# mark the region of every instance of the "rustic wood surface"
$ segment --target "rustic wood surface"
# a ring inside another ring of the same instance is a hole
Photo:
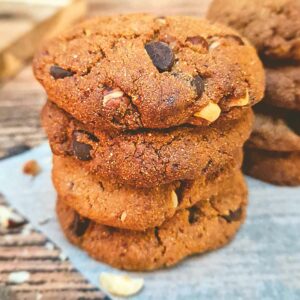
[[[89,284],[83,278],[62,255],[59,249],[52,245],[43,235],[26,225],[13,229],[0,229],[0,300],[14,299],[104,299],[103,293]],[[46,141],[45,135],[40,126],[39,113],[46,97],[44,92],[40,85],[34,80],[30,66],[26,66],[15,78],[0,86],[0,160]],[[204,15],[210,0],[159,0],[151,1],[129,0],[89,0],[88,5],[89,15],[99,15],[132,12],[151,12],[161,15],[167,14]],[[10,283],[9,278],[10,274],[19,271],[26,271],[30,273],[30,281],[20,284]],[[0,205],[5,203],[5,199],[0,196]]]
[[[64,28],[81,18],[86,14],[86,2],[83,0],[73,0],[68,2],[64,1],[56,2],[40,0],[30,0],[18,0],[18,4],[13,0],[9,1],[5,0],[0,2],[0,80],[5,80],[15,74],[32,56],[36,48],[43,40],[47,39],[56,34]]]

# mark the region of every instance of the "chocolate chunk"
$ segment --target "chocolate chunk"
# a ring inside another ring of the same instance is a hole
[[[228,222],[239,221],[241,219],[242,213],[242,209],[241,207],[237,209],[238,210],[232,211],[230,209],[230,211],[229,215],[223,215],[222,217]]]
[[[78,237],[82,236],[86,231],[89,225],[90,221],[90,220],[81,216],[77,213],[75,211],[73,220],[70,226],[70,230],[72,230],[73,234],[77,236]]]
[[[193,224],[198,221],[200,214],[199,208],[195,206],[192,206],[194,207],[188,208],[189,214],[188,220],[190,224]]]
[[[204,82],[201,76],[197,75],[198,76],[195,76],[192,82],[192,84],[195,88],[196,90],[197,96],[199,99],[202,95],[204,91]]]
[[[80,160],[84,161],[88,161],[92,159],[90,152],[92,150],[92,146],[91,145],[76,141],[77,140],[73,140],[72,145],[73,151],[75,156]]]
[[[50,73],[54,79],[60,79],[74,75],[74,73],[72,71],[66,70],[56,65],[54,65],[50,67]]]
[[[153,63],[160,72],[172,70],[171,69],[174,63],[174,55],[171,48],[165,43],[163,42],[150,42],[145,45],[145,49],[150,57]]]
[[[193,37],[188,37],[186,40],[186,42],[189,42],[194,45],[201,45],[203,48],[208,49],[209,47],[208,43],[205,38],[204,38],[200,36],[191,36]]]
[[[78,159],[83,161],[87,161],[92,159],[92,157],[90,153],[92,149],[92,146],[86,143],[79,141],[78,140],[78,139],[82,134],[89,139],[97,142],[98,140],[96,137],[91,134],[84,131],[83,131],[78,130],[73,132],[72,141],[72,145],[73,153]]]

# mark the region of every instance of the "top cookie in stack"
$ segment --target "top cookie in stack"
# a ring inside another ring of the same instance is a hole
[[[255,107],[256,119],[253,133],[247,145],[245,169],[250,175],[272,183],[286,185],[300,185],[300,85],[299,81],[300,69],[300,0],[257,0],[251,1],[241,0],[237,1],[233,0],[214,0],[207,15],[211,20],[221,22],[231,26],[247,37],[257,49],[265,65],[266,77],[266,93],[263,103]]]
[[[202,20],[185,17],[155,18],[149,15],[132,15],[117,17],[105,17],[90,20],[72,29],[51,42],[34,59],[34,72],[36,77],[43,85],[51,101],[80,121],[101,130],[134,130],[148,128],[166,128],[186,124],[207,124],[216,120],[222,112],[230,111],[233,115],[241,110],[231,108],[253,105],[261,99],[263,92],[263,78],[255,50],[234,31],[222,26],[216,26]]]
[[[240,170],[242,159],[242,148],[252,129],[252,111],[250,107],[262,98],[264,90],[264,76],[262,66],[254,48],[233,30],[195,18],[187,17],[156,17],[149,15],[133,15],[98,18],[86,21],[50,42],[37,55],[34,61],[34,73],[46,89],[49,99],[42,112],[42,119],[54,155],[53,166],[53,182],[58,194],[57,214],[62,228],[69,239],[84,249],[95,258],[120,268],[139,270],[153,269],[174,264],[186,256],[214,249],[226,244],[234,235],[245,218],[247,198],[247,191]]]

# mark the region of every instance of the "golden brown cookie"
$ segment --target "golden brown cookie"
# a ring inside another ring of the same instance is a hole
[[[83,169],[81,163],[71,158],[54,156],[52,177],[54,185],[60,198],[68,205],[75,210],[81,215],[99,223],[115,227],[136,230],[145,230],[152,227],[159,226],[167,219],[171,218],[180,209],[190,207],[196,203],[219,193],[225,188],[232,186],[233,182],[237,182],[242,180],[242,173],[237,169],[241,167],[242,155],[236,161],[236,170],[231,167],[219,171],[213,178],[201,179],[193,181],[179,181],[153,188],[139,189],[128,186],[118,184],[114,184],[107,180],[103,180],[97,176],[89,174]]]
[[[246,174],[270,183],[281,185],[296,186],[300,185],[300,152],[273,152],[261,150],[253,149],[247,149],[246,147],[245,156],[244,169]]]
[[[272,151],[279,151],[283,152],[300,151],[300,112],[290,111],[263,105],[256,109],[253,131],[250,138],[247,142],[247,147],[251,148],[255,148]]]
[[[150,130],[135,132],[126,132],[113,137],[101,131],[91,130],[54,105],[48,102],[42,113],[43,124],[46,130],[53,153],[59,156],[73,156],[77,159],[82,161],[82,166],[91,173],[98,174],[100,178],[113,181],[118,183],[147,188],[164,184],[179,180],[192,180],[203,177],[207,178],[226,166],[236,165],[236,156],[245,141],[249,137],[252,126],[253,112],[249,109],[245,109],[240,119],[228,121],[219,120],[210,126],[187,126],[164,130]]]
[[[281,66],[270,68],[272,67],[266,67],[266,94],[264,100],[264,102],[269,104],[287,109],[298,110],[300,115],[300,65],[295,65],[293,66]]]
[[[223,190],[221,194],[200,202],[190,208],[179,211],[161,226],[149,229],[144,232],[119,229],[95,223],[81,216],[59,199],[57,203],[57,212],[59,221],[65,234],[70,241],[84,250],[95,259],[121,269],[134,270],[151,270],[174,265],[187,256],[212,250],[222,247],[232,239],[245,219],[247,199],[247,191],[245,183],[241,181]]]
[[[102,130],[135,130],[145,128],[167,128],[183,124],[208,124],[216,120],[222,112],[226,112],[232,109],[238,110],[243,106],[251,106],[262,99],[264,87],[264,72],[255,50],[248,42],[233,30],[221,25],[214,25],[207,21],[196,18],[179,16],[169,17],[159,17],[143,14],[94,18],[77,25],[50,42],[38,52],[34,60],[33,68],[36,77],[44,87],[50,99],[81,122],[94,126]]]
[[[300,61],[300,0],[214,0],[211,5],[207,15],[210,20],[216,21],[225,24],[234,28],[251,41],[261,55],[273,59],[288,59]]]

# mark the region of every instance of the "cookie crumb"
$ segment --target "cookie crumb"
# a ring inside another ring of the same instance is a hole
[[[134,295],[140,291],[144,285],[144,279],[142,278],[132,278],[127,275],[125,275],[121,274],[121,275],[109,273],[101,273],[99,279],[101,287],[109,292],[114,295],[121,296],[125,296],[125,297]]]
[[[38,175],[41,171],[41,167],[40,166],[36,160],[28,160],[23,166],[23,173],[29,175],[34,176]]]

